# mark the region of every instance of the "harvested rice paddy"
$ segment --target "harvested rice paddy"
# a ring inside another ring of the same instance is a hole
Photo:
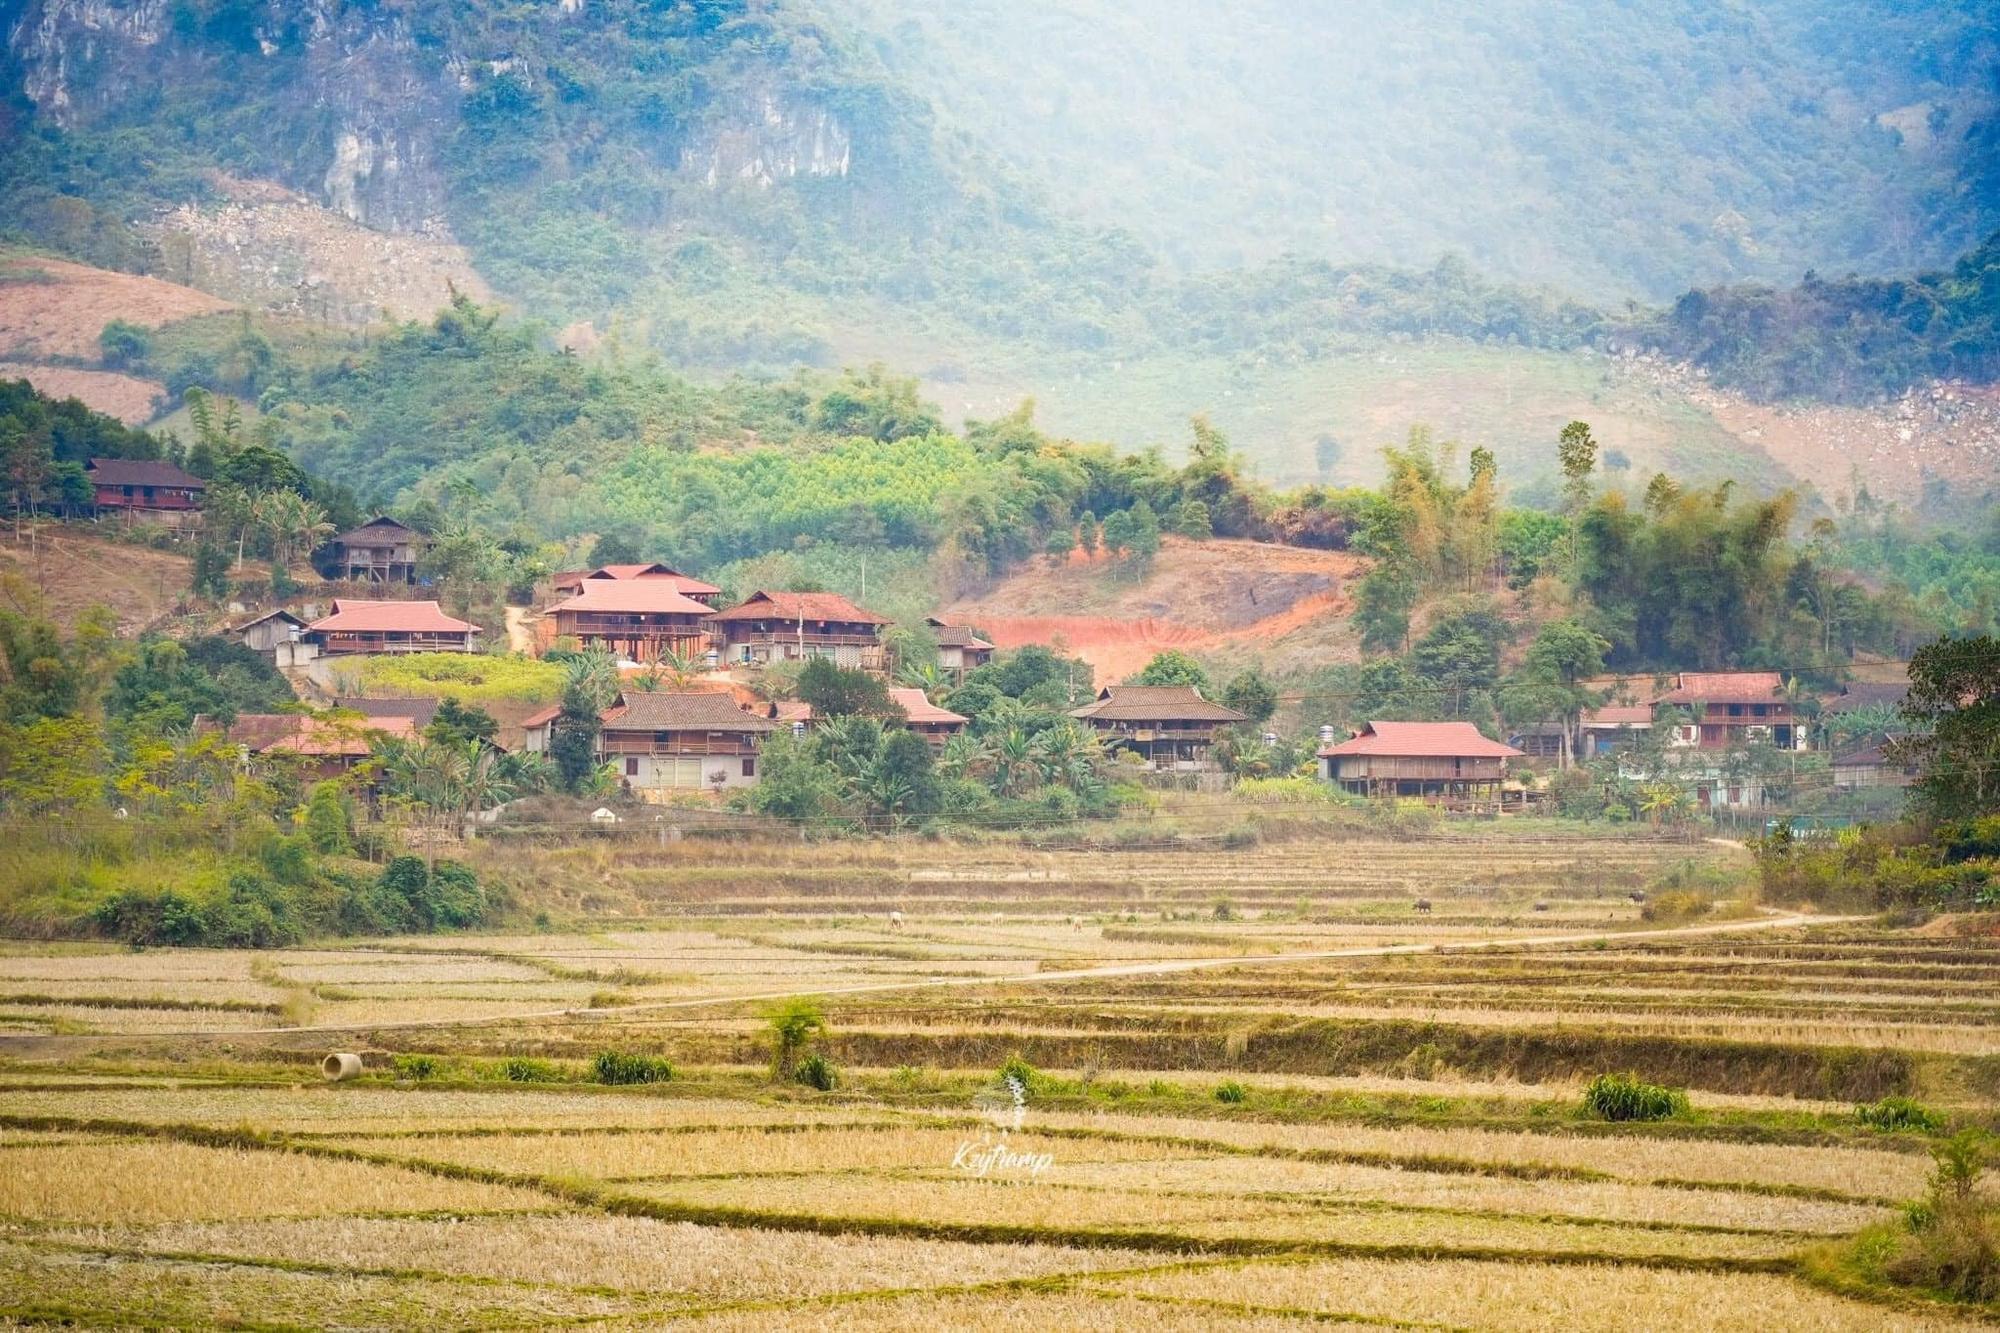
[[[1237,849],[1068,852],[934,844],[841,845],[802,860],[787,846],[677,844],[611,853],[540,852],[537,871],[597,905],[536,931],[342,942],[256,954],[30,942],[0,943],[0,1322],[204,1327],[230,1323],[459,1328],[538,1323],[724,1329],[977,1327],[1035,1321],[1052,1328],[1971,1328],[1992,1312],[1826,1283],[1808,1256],[1886,1220],[1924,1189],[1932,1136],[1859,1124],[1855,1102],[1909,1095],[1952,1122],[1993,1125],[2000,1100],[2000,937],[1718,908],[1727,921],[1649,922],[1631,895],[1681,883],[1725,885],[1744,859],[1726,846],[1485,831],[1411,841],[1304,841]],[[830,1090],[771,1076],[770,997],[819,996]],[[1687,1090],[1691,1111],[1660,1123],[1607,1124],[1581,1108],[1588,1078],[1624,1069]],[[603,1087],[591,1064],[606,1049],[669,1059],[672,1081]],[[331,1049],[363,1056],[359,1080],[326,1084],[316,1062]]]

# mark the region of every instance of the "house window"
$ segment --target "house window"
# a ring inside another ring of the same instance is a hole
[[[635,756],[625,758],[625,775],[629,777],[636,777],[639,773],[639,759]]]
[[[754,756],[744,756],[741,765],[741,773],[744,778],[754,778],[756,774],[756,761]]]

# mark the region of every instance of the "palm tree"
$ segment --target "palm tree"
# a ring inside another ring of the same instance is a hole
[[[936,662],[906,663],[898,673],[898,681],[903,685],[922,689],[927,697],[932,697],[949,686],[949,677]]]
[[[310,552],[332,535],[334,529],[320,506],[290,490],[267,492],[252,501],[259,523],[271,536],[274,570],[288,568],[294,554],[301,551]]]
[[[1679,824],[1688,812],[1690,804],[1687,792],[1675,783],[1657,782],[1646,785],[1641,791],[1640,809],[1657,828],[1664,821]]]
[[[614,701],[619,691],[621,683],[615,660],[610,653],[599,650],[581,653],[566,659],[564,665],[566,693],[573,690],[580,694],[593,712],[600,712]]]
[[[960,779],[971,777],[984,767],[989,758],[988,750],[983,740],[968,733],[962,732],[947,739],[938,754],[937,768],[946,777]]]
[[[662,679],[668,690],[687,690],[703,673],[701,659],[693,655],[669,651],[662,654],[653,664],[654,674]]]
[[[1104,759],[1101,740],[1094,731],[1085,729],[1069,718],[1035,736],[1033,751],[1044,780],[1074,787],[1086,785],[1095,778]]]
[[[1013,796],[1029,784],[1038,773],[1034,745],[1027,733],[1018,727],[1010,727],[992,743],[991,756],[996,789],[1002,796]]]

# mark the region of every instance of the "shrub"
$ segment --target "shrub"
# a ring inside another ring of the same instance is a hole
[[[810,1053],[797,1063],[794,1076],[797,1082],[823,1092],[834,1090],[838,1080],[837,1070],[822,1052],[815,1051]]]
[[[440,1069],[439,1063],[433,1056],[420,1054],[395,1055],[392,1062],[395,1077],[400,1080],[422,1081],[436,1077]]]
[[[501,1074],[506,1081],[516,1083],[551,1083],[563,1081],[563,1075],[560,1069],[548,1061],[520,1057],[507,1059],[501,1066]]]
[[[774,1077],[783,1078],[792,1074],[802,1054],[810,1044],[826,1033],[825,1015],[819,1004],[810,998],[793,998],[781,1002],[768,1011],[766,1016],[772,1037],[772,1068]]]
[[[1886,1131],[1912,1130],[1929,1133],[1942,1129],[1944,1124],[1943,1118],[1930,1108],[1910,1098],[1890,1096],[1873,1103],[1863,1103],[1856,1106],[1855,1115],[1859,1123],[1874,1129]]]
[[[1676,889],[1650,895],[1640,914],[1644,920],[1655,922],[1688,920],[1707,914],[1713,907],[1712,899],[1699,892],[1689,889]]]
[[[1619,1122],[1663,1120],[1688,1113],[1689,1103],[1684,1091],[1643,1082],[1631,1074],[1604,1074],[1593,1079],[1584,1092],[1585,1108],[1606,1120]]]
[[[607,1085],[630,1085],[672,1082],[676,1071],[671,1062],[665,1058],[607,1050],[598,1054],[593,1063],[593,1078],[596,1083]]]
[[[1219,1084],[1214,1090],[1214,1098],[1219,1102],[1231,1105],[1237,1105],[1245,1102],[1249,1092],[1242,1083],[1231,1080]]]
[[[1039,1071],[1018,1054],[1010,1057],[1000,1068],[997,1076],[999,1081],[1004,1083],[1011,1079],[1017,1081],[1024,1092],[1030,1091],[1036,1088],[1041,1078]]]
[[[2000,1297],[2000,1240],[1996,1240],[1994,1219],[1978,1188],[1984,1169],[1985,1146],[1978,1131],[1966,1130],[1933,1148],[1935,1165],[1925,1198],[1906,1210],[1909,1233],[1884,1268],[1888,1276],[1901,1283],[1926,1288],[1960,1301],[1990,1301]]]

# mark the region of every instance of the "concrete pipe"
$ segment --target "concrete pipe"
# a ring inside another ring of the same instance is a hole
[[[337,1082],[350,1080],[360,1076],[363,1070],[363,1061],[359,1055],[350,1053],[333,1053],[326,1056],[321,1063],[322,1074],[328,1082]]]

